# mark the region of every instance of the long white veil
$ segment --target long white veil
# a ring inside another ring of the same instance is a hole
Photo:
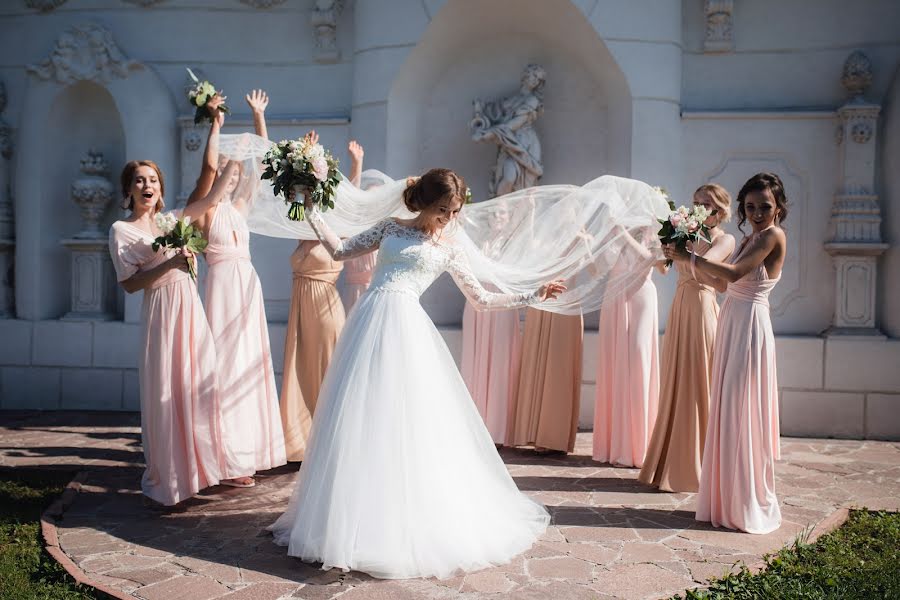
[[[657,219],[665,218],[669,208],[662,194],[640,181],[604,175],[582,186],[564,185],[538,186],[465,206],[457,222],[446,229],[440,242],[462,250],[478,280],[489,288],[509,293],[529,292],[551,280],[564,279],[569,290],[556,299],[539,304],[539,308],[568,315],[598,310],[605,299],[628,293],[644,282],[655,261],[660,260]],[[288,220],[285,202],[274,195],[268,182],[259,180],[262,159],[272,142],[251,134],[220,136],[220,155],[243,163],[243,175],[260,182],[252,192],[248,221],[251,232],[267,236],[300,239],[317,239],[307,223]],[[411,217],[401,199],[407,180],[395,180],[375,170],[363,173],[363,191],[345,180],[336,188],[335,208],[322,214],[327,223],[341,237],[351,237],[389,216]]]

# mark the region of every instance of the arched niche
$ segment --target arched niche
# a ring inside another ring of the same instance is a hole
[[[177,155],[176,112],[172,94],[157,73],[145,65],[126,59],[115,46],[109,33],[99,26],[76,26],[63,33],[49,59],[40,65],[29,67],[20,126],[18,130],[15,187],[16,253],[16,308],[18,318],[29,320],[58,318],[62,313],[59,300],[46,297],[70,284],[67,278],[58,283],[58,254],[43,260],[53,236],[63,237],[77,230],[79,219],[60,227],[57,216],[45,209],[45,198],[53,198],[54,206],[65,205],[64,211],[75,210],[70,201],[56,196],[72,182],[71,172],[53,173],[48,168],[48,156],[63,156],[71,128],[81,128],[80,124],[63,122],[60,116],[71,110],[82,110],[95,126],[107,130],[119,128],[119,133],[96,132],[100,141],[117,137],[121,140],[117,157],[108,157],[111,179],[115,183],[125,160],[148,158],[156,161],[167,175],[175,176]],[[124,298],[124,320],[135,322],[139,320],[141,294],[132,294]],[[101,117],[81,101],[89,97],[100,98],[109,111]],[[57,160],[76,169],[86,148],[77,148],[74,153]],[[58,51],[60,46],[83,44],[84,51],[70,60]],[[84,45],[85,34],[98,31],[105,35],[104,46]],[[176,190],[174,186],[166,200],[173,207]],[[61,213],[70,217],[78,212]]]
[[[63,89],[54,100],[47,117],[47,126],[44,132],[44,166],[48,175],[37,200],[41,212],[40,242],[38,258],[41,266],[38,283],[41,292],[37,299],[37,318],[57,318],[70,310],[71,292],[70,251],[59,244],[61,239],[70,237],[81,230],[82,221],[79,208],[73,203],[70,193],[71,183],[80,176],[80,160],[90,148],[102,152],[110,168],[109,178],[115,181],[119,170],[125,161],[125,137],[120,116],[113,98],[105,88],[93,82],[81,81]],[[105,222],[107,226],[119,216],[117,197],[108,209]]]
[[[602,174],[630,175],[632,100],[625,76],[581,10],[571,2],[547,2],[540,0],[499,0],[488,2],[461,0],[446,3],[435,15],[424,35],[405,61],[391,87],[387,107],[386,171],[403,176],[436,166],[450,167],[465,176],[476,200],[486,198],[489,173],[496,158],[496,146],[472,142],[468,126],[474,98],[493,99],[518,90],[522,70],[528,63],[539,63],[548,71],[544,95],[544,113],[536,126],[542,142],[544,173],[541,183],[584,183]],[[460,323],[464,298],[446,277],[427,292],[422,303],[438,325]]]
[[[880,202],[882,217],[882,239],[891,245],[881,258],[880,263],[877,296],[876,318],[883,332],[894,338],[900,337],[900,269],[900,170],[898,166],[900,162],[900,67],[894,74],[893,81],[883,106],[884,119],[880,136],[880,156],[879,175],[881,195]]]

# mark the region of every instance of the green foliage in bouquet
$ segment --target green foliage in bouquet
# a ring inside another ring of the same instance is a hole
[[[201,230],[191,225],[188,219],[175,219],[170,213],[165,215],[158,215],[157,225],[164,231],[164,235],[156,237],[151,246],[155,253],[162,249],[179,249],[186,248],[196,255],[204,252],[209,242],[203,238]],[[189,269],[191,277],[196,280],[196,268],[193,260],[188,260]]]
[[[194,73],[188,67],[187,72],[196,85],[188,92],[189,101],[195,107],[194,124],[199,124],[210,119],[206,106],[210,99],[218,95],[216,88],[208,80],[200,81]],[[226,114],[230,114],[230,110],[225,104],[221,104],[217,110]]]
[[[303,140],[281,141],[271,149],[263,160],[265,169],[260,176],[262,180],[270,180],[275,195],[283,197],[288,205],[288,219],[295,221],[305,220],[304,198],[295,196],[295,187],[301,187],[309,194],[311,201],[323,211],[334,207],[335,190],[343,178],[338,168],[339,161],[317,144],[310,144]]]

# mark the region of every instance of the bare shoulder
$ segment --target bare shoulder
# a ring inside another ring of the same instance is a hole
[[[714,238],[712,241],[712,246],[716,247],[725,248],[733,250],[735,246],[736,242],[734,236],[728,233],[722,233]]]
[[[784,230],[777,226],[767,229],[761,233],[760,238],[763,241],[768,244],[783,246],[786,244],[786,236]]]

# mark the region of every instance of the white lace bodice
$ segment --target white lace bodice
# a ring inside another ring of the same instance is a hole
[[[316,208],[307,213],[308,222],[324,246],[335,260],[348,260],[379,249],[378,256],[369,291],[381,290],[411,293],[418,297],[445,271],[449,272],[458,286],[473,306],[481,310],[513,308],[535,304],[540,301],[537,291],[521,294],[506,294],[490,292],[484,288],[473,274],[463,253],[455,248],[433,242],[429,235],[417,229],[403,225],[392,219],[384,219],[369,229],[347,240],[340,240],[325,223]]]

